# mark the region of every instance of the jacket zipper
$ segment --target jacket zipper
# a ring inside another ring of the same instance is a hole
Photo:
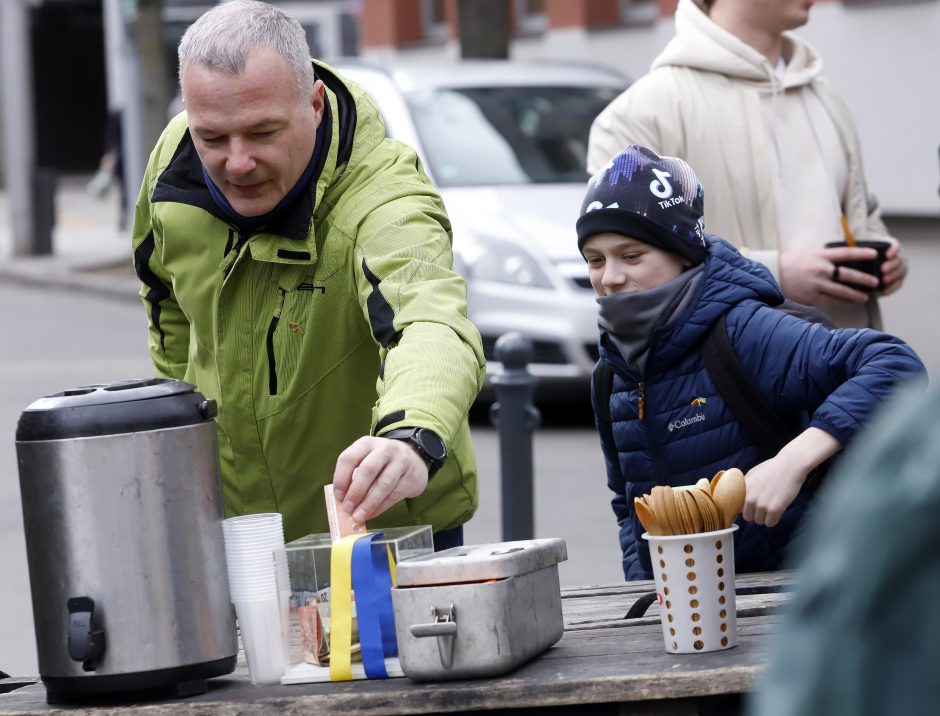
[[[230,260],[223,271],[223,280],[228,276],[237,261],[239,256],[249,237],[243,234],[239,234],[237,242],[232,247],[232,241],[234,234],[231,229],[229,232],[229,240],[226,246],[226,250],[224,256],[232,255]]]
[[[278,389],[274,343],[274,335],[279,323],[281,313],[285,302],[286,292],[285,288],[279,288],[281,295],[280,303],[268,327],[266,344],[267,350],[269,374],[269,391],[270,395],[277,395]]]
[[[662,479],[660,468],[660,457],[661,451],[655,441],[651,441],[649,436],[654,426],[645,422],[646,406],[645,381],[643,375],[627,368],[626,373],[629,378],[636,382],[637,398],[637,418],[642,424],[647,437],[647,442],[650,458],[651,473],[653,480],[656,484],[669,484],[668,479]]]

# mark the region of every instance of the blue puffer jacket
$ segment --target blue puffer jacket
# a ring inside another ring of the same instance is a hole
[[[699,347],[710,326],[724,313],[730,341],[743,367],[772,408],[790,421],[822,429],[847,446],[876,407],[891,394],[897,382],[925,374],[923,365],[912,349],[899,339],[873,330],[829,330],[772,308],[783,300],[778,286],[764,265],[748,260],[723,239],[707,237],[708,252],[703,274],[691,307],[671,323],[654,329],[643,377],[628,368],[607,334],[601,334],[601,358],[609,363],[614,373],[610,403],[611,425],[598,416],[598,428],[607,464],[609,486],[614,493],[612,505],[620,527],[624,575],[629,580],[652,578],[648,547],[640,536],[644,531],[633,511],[633,498],[649,492],[654,485],[685,485],[733,466],[746,472],[762,460],[758,447],[750,440],[716,390],[704,366]],[[807,484],[773,529],[741,521],[735,537],[736,568],[740,572],[778,569],[812,491]],[[645,416],[638,415],[641,401]]]

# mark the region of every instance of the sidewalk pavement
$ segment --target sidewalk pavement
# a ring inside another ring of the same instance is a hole
[[[50,255],[12,257],[0,255],[0,280],[81,290],[111,297],[138,301],[139,282],[134,273],[132,264],[130,230],[118,229],[119,209],[118,189],[114,185],[104,197],[94,197],[84,190],[91,175],[60,176],[56,192],[56,223],[53,233],[53,251]],[[6,191],[0,191],[0,246],[8,246],[11,232],[9,199]]]

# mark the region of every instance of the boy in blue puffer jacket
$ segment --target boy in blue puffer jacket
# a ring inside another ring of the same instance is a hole
[[[628,146],[591,179],[577,223],[578,246],[585,257],[599,307],[600,360],[608,362],[613,376],[608,413],[594,406],[619,528],[626,580],[653,578],[642,526],[633,511],[633,500],[658,485],[686,485],[733,466],[746,473],[747,496],[734,545],[738,572],[778,569],[813,491],[805,481],[811,471],[849,444],[859,429],[899,383],[926,373],[916,353],[900,339],[868,329],[831,330],[772,308],[783,302],[781,290],[765,266],[747,259],[726,241],[704,233],[704,191],[690,166],[680,159],[659,156],[642,146]],[[775,413],[804,428],[771,459],[766,460],[724,402],[705,369],[700,348],[706,333],[724,314],[729,342],[748,376]]]

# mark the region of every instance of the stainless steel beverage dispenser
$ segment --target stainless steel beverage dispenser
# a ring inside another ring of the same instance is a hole
[[[232,672],[236,663],[237,641],[227,577],[222,528],[223,513],[215,423],[216,406],[183,381],[152,379],[76,388],[35,400],[19,417],[16,439],[25,533],[40,674],[50,703],[97,694],[163,688],[179,695],[206,691],[206,679]]]

